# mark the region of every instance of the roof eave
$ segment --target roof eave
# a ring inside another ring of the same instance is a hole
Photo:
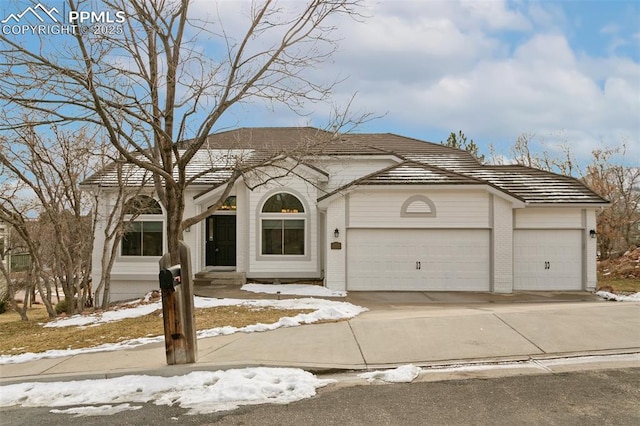
[[[192,197],[192,200],[194,200],[195,204],[201,204],[205,203],[209,200],[216,197],[216,195],[221,194],[224,190],[228,181],[226,181],[218,184],[210,186]],[[234,186],[244,181],[244,176],[239,176],[234,183]]]
[[[562,202],[525,202],[526,207],[543,207],[566,208],[603,208],[608,207],[612,204],[609,202],[603,202],[599,201],[595,202],[586,202],[582,201],[572,202],[568,201]]]
[[[393,186],[398,189],[409,188],[414,188],[419,186],[434,190],[446,190],[453,189],[457,190],[464,189],[485,189],[489,193],[497,196],[508,201],[516,208],[525,208],[525,202],[484,182],[472,183],[456,183],[446,182],[438,183],[435,182],[431,183],[404,183],[400,184],[392,183],[364,184],[358,184],[345,186],[337,189],[317,199],[319,209],[325,209],[334,200],[354,191],[380,188]]]

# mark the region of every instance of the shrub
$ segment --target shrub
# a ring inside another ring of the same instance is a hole
[[[55,306],[55,310],[58,315],[67,312],[67,307],[68,303],[66,298],[58,302]]]
[[[4,300],[0,300],[0,314],[4,313],[6,310],[6,305]]]

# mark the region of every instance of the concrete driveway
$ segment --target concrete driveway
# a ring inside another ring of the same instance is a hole
[[[516,292],[508,294],[501,294],[482,292],[387,292],[349,292],[345,300],[353,304],[366,307],[372,310],[405,309],[411,307],[420,307],[438,305],[458,305],[462,306],[480,304],[542,303],[605,302],[601,298],[590,292]]]

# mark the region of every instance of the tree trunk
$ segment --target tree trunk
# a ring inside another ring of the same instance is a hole
[[[167,185],[166,192],[166,201],[167,219],[166,228],[167,234],[168,250],[171,256],[171,261],[172,265],[178,264],[180,261],[180,247],[179,242],[183,240],[183,235],[182,224],[184,208],[184,195],[183,191],[173,185]]]
[[[31,291],[30,290],[30,284],[31,286],[30,282],[25,289],[24,297],[23,302],[22,308],[20,309],[18,313],[20,314],[22,321],[28,321],[27,311],[29,303]]]
[[[7,305],[11,307],[11,309],[18,313],[23,321],[27,321],[29,319],[23,313],[16,303],[15,298],[15,289],[13,281],[9,273],[2,262],[0,262],[0,271],[6,279],[7,288],[6,301]]]
[[[51,292],[50,283],[48,278],[44,278],[46,290],[46,295],[43,294],[43,289],[39,279],[37,281],[37,287],[42,299],[44,305],[45,305],[48,315],[50,319],[56,318],[57,314],[51,302]]]

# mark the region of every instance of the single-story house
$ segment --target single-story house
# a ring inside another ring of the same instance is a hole
[[[258,163],[272,157],[279,160],[239,178],[223,206],[203,221],[186,230],[183,240],[191,249],[193,271],[233,271],[252,281],[320,280],[329,289],[353,291],[469,291],[507,293],[522,290],[593,290],[596,286],[596,212],[608,203],[577,179],[519,165],[482,165],[469,152],[394,134],[332,134],[314,127],[296,128],[245,128],[212,134],[186,171],[196,178],[187,193],[185,218],[202,212],[219,199],[230,173],[221,164]],[[152,200],[152,207],[138,217],[120,245],[112,273],[111,300],[134,298],[158,287],[158,257],[166,250],[165,219],[162,206]],[[113,166],[106,168],[83,183],[85,187],[101,187],[108,206],[109,193],[118,183]],[[94,283],[100,276],[103,230],[96,230],[93,269]],[[139,172],[127,184],[140,186]],[[178,145],[182,150],[189,140]]]

